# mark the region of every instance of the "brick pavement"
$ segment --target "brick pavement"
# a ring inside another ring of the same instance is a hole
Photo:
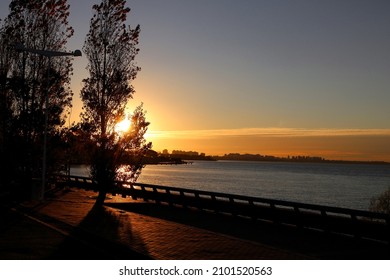
[[[311,258],[291,251],[283,250],[259,243],[234,237],[204,229],[139,213],[122,210],[118,208],[106,207],[102,210],[93,210],[94,193],[82,190],[72,190],[52,198],[42,205],[23,205],[27,208],[31,208],[36,215],[43,215],[73,226],[123,245],[150,258],[163,260],[174,259],[182,260],[197,259],[218,259],[222,260],[235,259],[306,259]],[[129,198],[114,197],[106,201],[113,203],[123,203],[131,201],[135,203],[140,201],[133,201]],[[80,258],[77,252],[73,259]]]

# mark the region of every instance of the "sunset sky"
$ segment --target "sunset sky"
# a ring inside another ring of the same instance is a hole
[[[194,150],[214,155],[233,152],[269,154],[281,156],[298,155],[322,156],[330,159],[390,160],[390,0],[246,0],[242,1],[222,0],[132,0],[127,3],[132,10],[129,17],[129,24],[141,26],[140,51],[137,62],[142,69],[134,83],[136,92],[135,97],[128,105],[131,111],[143,101],[150,123],[149,136],[155,150],[171,149]],[[69,49],[81,49],[89,27],[89,21],[92,14],[91,6],[99,0],[67,0],[71,6],[70,24],[75,28],[75,34],[68,44]],[[71,83],[75,94],[72,120],[76,122],[82,106],[79,97],[79,92],[82,86],[81,80],[87,76],[85,69],[87,62],[85,57],[74,61],[75,73]],[[7,15],[9,1],[0,1],[0,19]]]

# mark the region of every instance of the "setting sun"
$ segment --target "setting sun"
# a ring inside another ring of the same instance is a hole
[[[119,133],[123,133],[129,130],[129,129],[131,125],[131,121],[127,118],[125,118],[125,119],[117,123],[115,127],[115,131]]]

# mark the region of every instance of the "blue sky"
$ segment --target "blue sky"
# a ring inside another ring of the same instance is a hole
[[[151,0],[134,0],[127,3],[132,10],[128,20],[131,25],[141,24],[140,53],[136,60],[142,69],[134,83],[136,91],[135,99],[129,103],[130,110],[143,101],[151,122],[150,131],[163,138],[164,132],[188,133],[187,143],[175,142],[177,148],[190,149],[201,149],[211,153],[204,144],[194,139],[196,132],[221,131],[221,138],[227,130],[233,135],[254,136],[244,131],[279,129],[302,131],[334,131],[345,136],[349,130],[354,129],[372,137],[372,130],[382,129],[382,136],[388,137],[390,128],[390,1],[382,0],[305,0],[250,0],[242,1],[220,0],[207,1]],[[75,35],[69,42],[69,49],[81,48],[85,35],[88,31],[92,4],[98,2],[69,0],[71,7],[70,23],[75,29]],[[76,119],[81,106],[77,96],[85,75],[86,59],[80,59],[75,62],[75,73],[72,84],[75,94],[73,118]],[[226,152],[254,152],[256,148],[250,149],[248,143],[244,147],[236,146],[226,147]],[[4,17],[7,0],[0,3],[0,16]],[[390,158],[389,150],[381,152]],[[259,142],[260,132],[253,140]],[[319,141],[319,150],[325,152]],[[334,148],[334,154],[342,151]],[[155,139],[156,145],[161,140]]]
[[[143,46],[140,61],[145,73],[140,73],[141,80],[146,75],[151,75],[150,84],[144,94],[155,91],[154,95],[161,104],[174,103],[177,113],[197,115],[197,110],[202,107],[202,120],[208,119],[207,123],[189,120],[190,128],[202,129],[209,128],[276,127],[333,128],[387,128],[390,114],[386,108],[389,103],[390,43],[390,4],[383,1],[312,1],[157,1],[158,5],[141,5],[135,0],[133,6],[134,21],[140,22],[143,32]],[[167,122],[171,129],[188,129],[187,124],[177,124],[172,128],[172,123]]]

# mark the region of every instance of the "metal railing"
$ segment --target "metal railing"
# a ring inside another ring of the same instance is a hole
[[[166,204],[172,206],[197,209],[201,211],[212,211],[218,213],[267,222],[326,232],[346,235],[366,239],[381,241],[389,244],[390,238],[390,215],[386,214],[367,211],[287,201],[255,197],[198,190],[138,183],[131,184],[127,182],[116,181],[114,187],[108,191],[114,195],[120,194],[124,197],[130,196],[134,199],[141,199],[159,204]],[[98,191],[98,185],[89,178],[76,176],[57,176],[58,181],[69,186],[89,190]]]

